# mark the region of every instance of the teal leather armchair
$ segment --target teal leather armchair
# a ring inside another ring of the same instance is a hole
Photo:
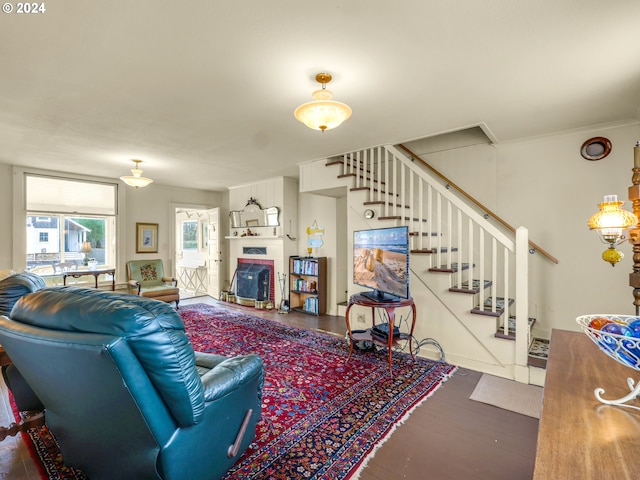
[[[8,316],[16,302],[23,296],[46,287],[44,279],[39,275],[29,272],[15,273],[5,278],[0,281],[0,315],[4,315]],[[2,375],[5,383],[13,395],[17,407],[20,412],[30,411],[31,412],[43,410],[43,406],[33,391],[13,364],[2,366]]]
[[[21,298],[14,307],[10,317],[0,316],[0,341],[15,364],[45,406],[46,422],[58,441],[66,464],[81,469],[90,479],[218,479],[233,465],[255,437],[255,427],[260,415],[264,369],[260,357],[252,355],[230,358],[194,351],[185,333],[182,319],[169,304],[137,296],[71,286],[46,288]]]
[[[150,260],[135,260],[126,262],[126,268],[129,293],[170,303],[175,302],[177,309],[179,306],[180,294],[176,278],[165,276],[162,259],[152,259]]]
[[[0,315],[9,315],[13,307],[17,300],[26,294],[34,292],[46,286],[43,277],[33,273],[27,272],[15,273],[1,280],[0,281]]]

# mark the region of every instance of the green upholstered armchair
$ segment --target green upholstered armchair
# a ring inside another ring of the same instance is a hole
[[[194,352],[179,315],[169,304],[131,295],[71,286],[57,286],[43,289],[19,299],[11,313],[11,318],[0,316],[0,342],[45,406],[46,423],[58,441],[65,464],[81,469],[91,480],[110,479],[199,479],[219,479],[233,465],[255,437],[255,426],[260,417],[264,369],[259,355],[248,355],[228,358],[213,354]]]
[[[180,299],[180,295],[176,279],[172,277],[168,277],[164,275],[163,263],[161,259],[154,259],[150,260],[140,260],[128,261],[126,265],[129,293],[170,303],[175,301],[177,309]]]

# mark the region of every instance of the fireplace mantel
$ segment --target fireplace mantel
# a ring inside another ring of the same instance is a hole
[[[282,240],[285,238],[282,236],[243,236],[245,237],[239,236],[228,236],[224,239],[236,241],[242,240],[245,241],[262,241],[266,240],[267,241],[273,241]]]

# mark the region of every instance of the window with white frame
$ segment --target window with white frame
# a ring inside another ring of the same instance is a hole
[[[80,266],[86,262],[86,258],[92,258],[102,265],[113,265],[117,264],[115,247],[116,241],[117,186],[113,184],[32,174],[25,174],[26,205],[27,211],[26,259],[27,269],[46,276],[55,274],[57,265],[63,264],[67,267]]]

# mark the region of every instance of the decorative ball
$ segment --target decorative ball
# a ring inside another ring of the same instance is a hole
[[[598,329],[596,330],[601,330],[603,326],[610,323],[614,323],[613,320],[603,317],[597,317],[590,321],[589,326],[591,328]]]
[[[601,332],[611,333],[617,335],[633,337],[633,331],[626,325],[621,324],[617,323],[608,323],[601,328]]]
[[[634,338],[635,337],[640,338],[640,319],[632,322],[628,324],[628,327],[632,330]]]

